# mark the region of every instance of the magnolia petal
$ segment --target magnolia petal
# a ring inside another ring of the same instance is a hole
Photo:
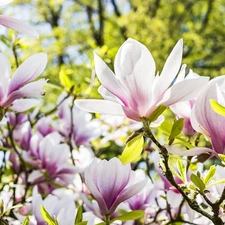
[[[184,40],[180,39],[175,46],[167,59],[160,76],[159,77],[156,84],[154,86],[153,93],[157,96],[161,96],[167,89],[171,84],[175,78],[180,68],[182,59],[183,45],[183,41]]]
[[[79,108],[85,111],[95,113],[102,113],[111,115],[124,116],[137,121],[140,121],[140,119],[137,113],[132,110],[112,101],[104,100],[89,99],[87,100],[77,100],[75,101],[75,105]]]
[[[23,112],[39,104],[40,102],[39,100],[35,99],[18,99],[16,100],[15,100],[10,108],[12,110],[14,110],[18,112]]]
[[[138,114],[144,117],[150,106],[151,94],[151,87],[152,87],[155,75],[155,63],[153,57],[149,51],[144,45],[137,41],[129,38],[120,48],[115,58],[115,72],[118,78],[129,94],[130,98],[129,100],[129,104],[133,110],[134,110],[140,113]]]
[[[216,155],[216,152],[213,150],[209,148],[202,147],[198,147],[188,150],[184,150],[178,147],[170,145],[165,145],[166,148],[168,152],[175,155],[186,156],[195,156],[205,153],[211,153],[212,155]]]
[[[177,208],[180,204],[182,200],[183,199],[181,194],[179,193],[177,193],[171,190],[170,189],[167,193],[167,200],[171,207],[173,208]]]
[[[48,81],[44,79],[40,79],[40,80],[30,83],[26,85],[22,88],[19,90],[12,92],[7,98],[3,105],[4,107],[8,107],[9,106],[17,99],[25,97],[39,97],[44,94],[43,87],[46,83]]]
[[[35,79],[43,72],[46,67],[47,63],[47,54],[43,53],[39,53],[32,56],[25,60],[22,65],[21,64],[15,72],[11,80],[9,87],[9,94],[18,89],[27,83],[34,80]]]
[[[193,99],[198,96],[202,89],[204,89],[208,82],[209,78],[207,77],[202,77],[198,78],[192,79],[187,79],[180,82],[174,85],[166,91],[164,96],[162,100],[161,99],[160,104],[164,104],[168,106],[176,103]]]
[[[146,179],[142,181],[134,184],[123,190],[117,198],[115,202],[113,204],[109,211],[109,214],[112,214],[116,209],[118,205],[128,199],[137,194],[144,188],[148,181],[147,179]]]
[[[98,190],[94,182],[93,181],[93,177],[89,170],[89,167],[85,172],[85,182],[88,188],[91,192],[94,197],[98,203],[100,210],[101,208],[101,212],[104,216],[105,215],[109,213],[109,211],[104,200],[102,196]]]
[[[0,24],[6,27],[23,33],[31,36],[37,38],[39,38],[39,36],[36,30],[29,26],[17,19],[11,17],[0,15]]]
[[[94,54],[95,68],[98,78],[104,87],[110,92],[117,97],[122,101],[124,105],[128,105],[127,102],[126,93],[120,83],[116,78],[116,77],[103,60],[96,54]]]
[[[156,119],[158,120],[156,120],[150,124],[150,127],[157,127],[161,125],[161,124],[164,120],[165,119],[163,115],[161,115]]]

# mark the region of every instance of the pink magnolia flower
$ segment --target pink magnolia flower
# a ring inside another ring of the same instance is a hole
[[[80,108],[86,111],[93,112],[124,116],[137,121],[140,121],[142,116],[148,118],[155,109],[161,104],[169,106],[177,102],[184,101],[194,98],[198,92],[200,87],[207,85],[208,77],[202,77],[190,79],[185,79],[182,72],[177,78],[177,82],[171,86],[171,85],[178,73],[181,65],[183,44],[182,40],[178,41],[168,58],[159,77],[158,73],[155,77],[155,63],[151,54],[144,45],[132,39],[128,39],[120,48],[116,56],[114,65],[116,77],[114,74],[107,66],[99,56],[95,54],[95,65],[96,73],[102,85],[99,89],[99,92],[105,100],[98,100],[94,99],[88,100],[77,100],[76,105]]]
[[[91,165],[87,169],[85,172],[85,182],[87,186],[98,203],[100,210],[102,215],[112,215],[115,210],[119,204],[130,198],[141,191],[144,187],[147,181],[148,180],[144,180],[140,182],[133,184],[132,179],[131,181],[132,175],[132,171],[129,164],[123,165],[120,160],[116,158],[112,158],[110,161],[102,160],[98,162],[97,159],[93,161]]]
[[[35,80],[44,70],[46,66],[47,62],[47,54],[43,53],[36,54],[28,58],[24,63],[20,65],[11,78],[11,68],[10,63],[6,56],[0,53],[0,66],[1,70],[0,85],[0,108],[6,108],[10,107],[10,108],[19,112],[24,111],[36,105],[38,100],[32,98],[40,97],[45,92],[42,90],[47,80],[42,79],[32,82],[31,81]],[[24,99],[28,97],[33,99]]]
[[[23,33],[34,37],[36,38],[40,38],[39,37],[38,33],[34,29],[29,26],[25,24],[19,20],[11,17],[0,15],[0,25],[2,25],[6,27]],[[0,2],[0,6],[2,6],[8,4],[14,0],[1,0]]]
[[[220,104],[225,105],[225,91],[224,87],[225,83],[225,76],[222,76],[212,79],[208,88],[206,88],[204,92],[199,96],[193,109],[193,112],[191,118],[191,123],[195,130],[206,135],[210,139],[214,151],[219,154],[225,154],[225,117],[218,114],[213,110],[210,104],[210,99],[213,99],[220,103]]]

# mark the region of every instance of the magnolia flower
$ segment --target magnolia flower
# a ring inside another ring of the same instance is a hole
[[[98,162],[97,159],[93,161],[91,165],[87,169],[85,172],[85,182],[87,186],[98,203],[100,210],[102,215],[112,215],[115,210],[119,204],[130,198],[141,191],[144,187],[147,181],[148,180],[144,180],[140,182],[133,184],[132,179],[131,181],[132,176],[132,172],[129,164],[123,165],[120,160],[116,158],[112,158],[110,161],[102,160]]]
[[[212,149],[204,147],[197,147],[187,151],[181,149],[175,146],[170,146],[166,145],[167,150],[171,153],[180,155],[185,156],[192,156],[201,154],[206,153],[211,153],[211,156],[219,154],[225,154],[225,117],[218,114],[213,110],[210,104],[211,99],[215,100],[221,104],[221,105],[225,105],[225,76],[220,76],[210,81],[208,86],[198,97],[192,111],[191,118],[191,123],[194,129],[199,132],[203,134],[211,141],[212,145]]]
[[[65,144],[60,144],[62,139],[58,133],[55,132],[50,134],[43,138],[39,135],[33,135],[30,141],[30,147],[29,151],[22,151],[22,156],[24,160],[36,168],[29,176],[29,182],[33,183],[37,183],[40,191],[44,193],[48,193],[52,191],[55,187],[43,181],[47,180],[63,186],[67,186],[68,184],[72,183],[75,175],[75,167],[69,164],[70,154],[69,147]]]
[[[212,144],[213,150],[217,153],[221,154],[225,154],[225,117],[218,114],[213,110],[210,104],[210,100],[213,99],[220,103],[221,105],[225,105],[225,76],[221,76],[211,80],[208,88],[199,96],[193,109],[193,112],[191,118],[191,123],[195,130],[206,135],[210,140]]]
[[[96,73],[102,85],[99,89],[99,92],[105,100],[97,100],[93,99],[89,100],[77,100],[76,105],[85,111],[125,116],[136,121],[141,121],[142,116],[143,117],[149,118],[152,112],[161,104],[169,106],[177,102],[184,101],[194,98],[199,91],[199,88],[207,85],[208,77],[202,77],[190,79],[184,79],[184,73],[180,73],[172,87],[171,85],[179,71],[181,65],[183,44],[182,40],[178,41],[168,58],[160,75],[155,75],[155,63],[151,54],[144,45],[132,39],[128,39],[121,47],[116,55],[114,67],[116,76],[114,74],[107,66],[99,56],[95,54],[95,65]]]
[[[6,27],[14,30],[19,31],[25,34],[32,36],[36,38],[40,38],[39,37],[38,33],[34,29],[29,26],[25,24],[19,20],[11,17],[0,15],[0,25],[2,25]],[[1,0],[0,2],[0,6],[2,6],[8,4],[14,0]]]
[[[70,133],[72,132],[72,136],[74,144],[77,146],[83,145],[87,145],[94,139],[98,138],[101,134],[100,129],[101,125],[99,120],[95,119],[92,120],[92,115],[89,113],[85,113],[74,105],[71,111],[71,108],[70,110],[72,103],[72,98],[67,98],[58,108],[59,126],[58,131],[66,137],[68,138]],[[65,93],[62,93],[58,99],[58,104],[60,103],[65,96]],[[72,112],[72,117],[71,115]]]
[[[6,56],[0,53],[0,66],[1,70],[0,83],[0,108],[7,108],[9,107],[14,110],[21,112],[26,110],[36,105],[38,100],[34,99],[23,99],[27,97],[32,98],[40,97],[44,92],[42,89],[46,82],[46,80],[42,79],[32,82],[31,81],[35,80],[44,70],[46,66],[47,62],[47,54],[43,53],[36,54],[30,57],[21,65],[20,65],[11,78],[11,68],[10,63]]]

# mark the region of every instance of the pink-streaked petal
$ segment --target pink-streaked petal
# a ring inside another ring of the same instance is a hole
[[[98,88],[98,91],[105,100],[107,100],[115,102],[120,104],[123,105],[123,102],[118,98],[110,92],[102,85]]]
[[[23,112],[39,104],[40,102],[39,100],[35,99],[18,99],[16,100],[15,100],[10,108],[12,110],[14,110],[18,112]]]
[[[180,40],[179,40],[171,52],[168,58],[167,59],[160,76],[156,83],[155,84],[153,90],[153,92],[156,97],[157,98],[161,96],[167,89],[175,78],[179,70],[181,65],[183,48],[183,43],[182,39]]]
[[[26,85],[22,88],[19,90],[12,92],[8,97],[4,103],[3,106],[6,107],[10,106],[15,100],[20,98],[27,97],[39,97],[43,95],[44,94],[43,87],[46,83],[48,81],[44,79],[40,79],[40,80],[30,83]]]
[[[176,116],[180,118],[180,117],[185,118],[190,118],[192,109],[191,104],[190,105],[189,101],[184,101],[186,102],[179,102],[174,104],[170,106],[170,109],[174,112]]]
[[[170,145],[165,145],[166,148],[168,152],[175,155],[186,156],[195,156],[205,153],[211,153],[212,155],[216,155],[216,152],[213,150],[209,148],[202,147],[198,147],[188,150],[184,150],[178,147]]]
[[[148,181],[147,179],[146,179],[142,181],[134,184],[123,190],[117,198],[116,201],[115,201],[110,209],[109,213],[112,214],[116,209],[118,205],[126,200],[139,193],[144,188]]]
[[[140,119],[137,113],[132,110],[121,105],[117,103],[111,101],[105,100],[101,100],[89,99],[87,100],[76,100],[75,103],[77,107],[85,111],[95,113],[102,113],[111,115],[124,116],[137,121],[140,121]]]
[[[127,100],[126,95],[127,95],[125,91],[118,80],[117,80],[115,75],[114,74],[109,68],[103,60],[96,54],[94,54],[95,68],[98,78],[102,84],[107,90],[120,99],[123,103],[123,104],[127,106]]]
[[[9,87],[9,94],[18,89],[27,83],[34,80],[35,79],[43,72],[46,67],[47,63],[47,54],[43,53],[39,53],[30,57],[24,61],[22,65],[21,64],[15,72],[11,80]]]
[[[210,138],[213,146],[213,148],[217,153],[224,154],[225,144],[225,140],[224,136],[225,132],[225,117],[222,116],[216,113],[212,108],[210,104],[210,99],[213,99],[222,104],[224,103],[224,98],[217,84],[212,82],[206,90],[198,97],[195,105],[192,112],[191,119],[191,123],[193,127],[195,130],[205,134],[206,135]]]
[[[30,83],[26,85],[22,88],[19,90],[15,91],[11,93],[3,104],[4,107],[8,107],[9,106],[17,99],[25,97],[39,97],[43,95],[44,93],[43,88],[47,81],[48,80],[42,79],[39,80],[31,83]]]
[[[191,79],[187,79],[180,82],[174,85],[166,91],[166,92],[163,98],[160,102],[160,104],[164,104],[168,106],[176,103],[193,99],[199,95],[199,94],[207,85],[209,78],[207,77],[201,77],[199,78]]]
[[[39,38],[39,36],[36,30],[29,26],[17,19],[11,17],[0,15],[0,25],[2,25],[6,27],[23,33],[36,38]]]
[[[150,106],[151,98],[151,89],[155,75],[155,63],[153,57],[149,51],[144,45],[139,42],[129,38],[120,48],[116,56],[115,61],[115,72],[123,86],[129,94],[130,98],[129,100],[129,104],[132,109],[139,112],[140,116],[144,116]]]
[[[101,208],[101,213],[104,215],[108,214],[109,211],[104,200],[102,196],[98,190],[93,180],[93,178],[92,173],[88,170],[91,168],[88,168],[85,172],[85,182],[88,188],[91,192],[94,197],[98,203],[100,210]]]
[[[1,6],[11,3],[13,0],[0,0],[0,6]]]

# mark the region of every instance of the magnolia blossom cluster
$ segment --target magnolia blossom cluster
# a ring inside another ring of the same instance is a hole
[[[225,103],[225,76],[220,76],[209,81],[209,77],[201,77],[191,70],[186,74],[186,65],[182,65],[183,40],[178,41],[166,61],[161,73],[156,73],[155,61],[147,48],[136,40],[128,39],[120,48],[116,55],[113,72],[96,53],[94,57],[96,73],[101,84],[98,91],[105,100],[93,99],[81,99],[74,101],[76,96],[73,92],[61,94],[56,101],[54,109],[45,114],[38,107],[31,111],[27,111],[41,102],[37,99],[44,94],[45,79],[37,79],[45,69],[47,62],[46,53],[35,54],[23,62],[14,72],[12,76],[10,62],[4,54],[0,54],[1,75],[0,80],[0,115],[3,122],[0,127],[1,143],[0,149],[2,154],[0,176],[1,182],[0,201],[0,224],[24,224],[35,225],[56,224],[60,225],[103,224],[135,224],[136,219],[141,224],[161,225],[166,224],[223,224],[225,220],[224,208],[225,204],[224,178],[225,152],[225,117],[216,113],[209,103],[214,100],[224,107]],[[14,18],[0,16],[0,25],[37,37],[36,31]],[[198,156],[206,155],[209,161],[218,165],[208,165],[200,162]],[[163,117],[159,107],[170,108]],[[127,138],[128,142],[125,148],[126,162],[124,162],[123,147]],[[12,0],[1,0],[0,5],[7,5]],[[108,114],[95,117],[90,112]],[[164,126],[164,120],[170,124],[172,129]],[[168,118],[172,117],[176,122],[171,125]],[[175,125],[183,119],[182,127]],[[140,152],[134,161],[131,156]],[[162,160],[156,146],[161,150]]]

